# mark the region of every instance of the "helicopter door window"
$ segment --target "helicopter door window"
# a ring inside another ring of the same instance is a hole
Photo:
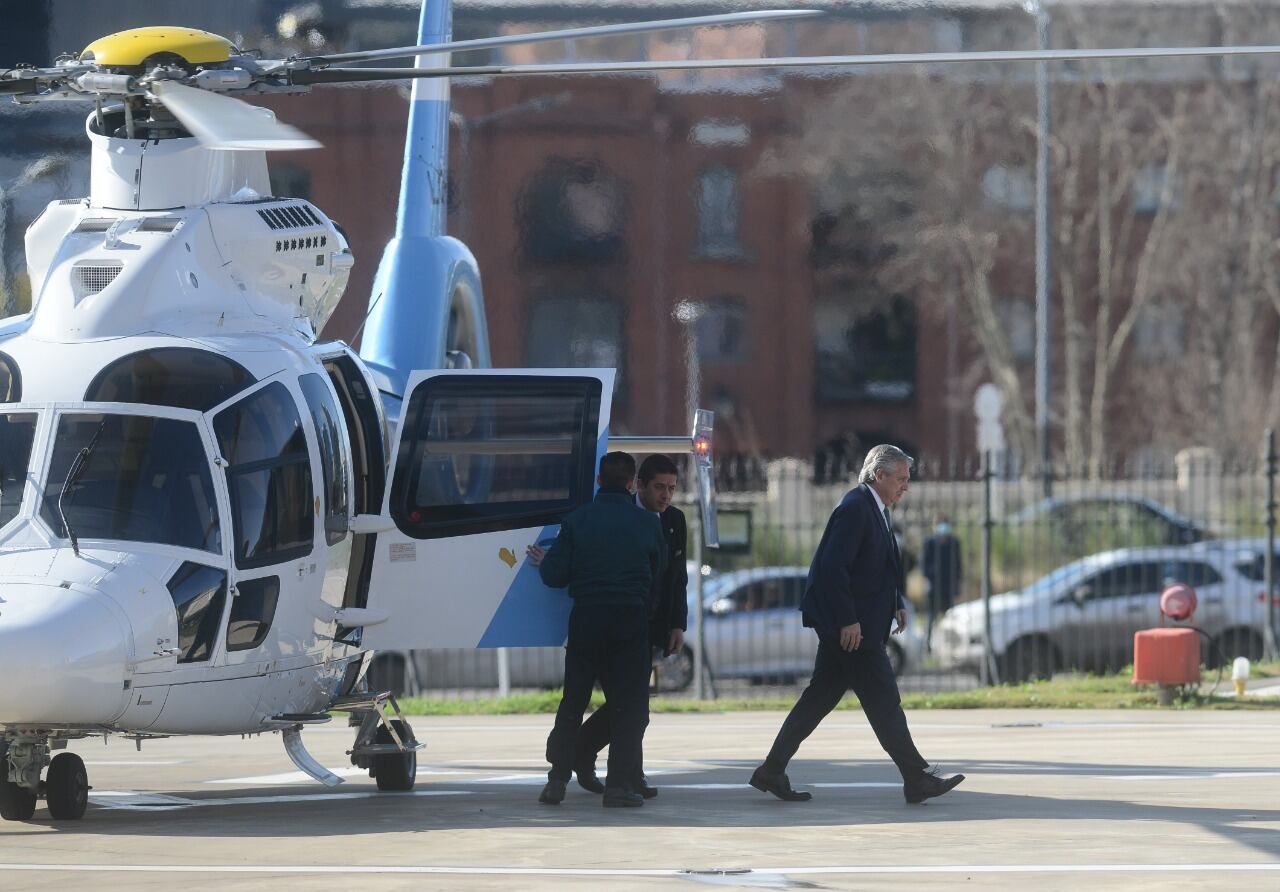
[[[182,347],[152,349],[128,355],[110,364],[97,375],[86,391],[85,400],[89,402],[121,402],[168,406],[207,412],[255,383],[254,377],[238,363],[206,350]]]
[[[177,615],[179,652],[176,662],[183,663],[206,661],[211,657],[216,640],[218,627],[223,611],[227,588],[226,572],[192,562],[185,562],[167,583]]]
[[[234,519],[236,566],[242,569],[259,567],[299,558],[312,553],[314,514],[310,459],[298,409],[287,387],[275,381],[215,416],[214,429],[224,459],[228,462],[227,477]]]
[[[442,377],[430,380],[414,390],[405,412],[406,435],[392,483],[391,512],[400,530],[415,538],[423,539],[558,523],[564,514],[592,497],[601,382],[594,378],[562,377],[535,380],[495,375],[482,379]]]
[[[27,480],[27,474],[34,436],[37,417],[34,413],[0,413],[0,527],[17,516],[22,504]]]
[[[90,413],[64,413],[58,420],[40,517],[60,536],[149,542],[218,553],[222,551],[220,528],[207,454],[195,422],[141,415]],[[79,456],[76,474],[70,473]]]
[[[262,644],[270,629],[278,601],[280,587],[279,578],[272,576],[237,583],[227,627],[227,651],[236,651],[252,649]]]
[[[335,401],[323,378],[313,373],[300,376],[299,381],[315,430],[321,459],[322,480],[321,485],[325,498],[325,528],[328,545],[334,545],[345,539],[348,513],[347,490],[348,469],[342,448],[340,429],[342,417]]]
[[[21,400],[21,376],[18,367],[13,359],[6,354],[0,352],[0,402],[17,402]]]

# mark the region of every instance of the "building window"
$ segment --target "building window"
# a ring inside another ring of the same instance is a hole
[[[618,302],[600,294],[577,294],[541,298],[533,303],[526,345],[526,365],[535,368],[612,368],[616,370],[614,399],[620,399],[625,371],[624,312]]]
[[[1030,362],[1035,356],[1035,315],[1034,308],[1030,302],[1021,298],[1002,298],[997,303],[996,310],[1008,340],[1013,357],[1016,362]]]
[[[1182,308],[1166,300],[1147,304],[1140,312],[1133,331],[1134,348],[1139,359],[1145,362],[1157,362],[1173,359],[1181,354],[1185,343],[1185,320]]]
[[[274,197],[310,200],[311,196],[311,172],[292,163],[273,161],[269,168],[269,177],[271,192]]]
[[[1144,167],[1135,174],[1132,185],[1133,207],[1134,212],[1140,214],[1154,214],[1160,210],[1168,176],[1167,168],[1161,164],[1152,164]],[[1169,204],[1171,209],[1177,206],[1176,184],[1170,189]]]
[[[541,261],[613,260],[624,254],[623,223],[626,205],[624,190],[614,175],[598,163],[554,158],[526,186],[516,208],[524,253],[530,259]]]
[[[707,167],[699,174],[695,189],[697,220],[697,252],[704,257],[738,257],[743,253],[739,238],[740,220],[740,201],[738,175],[734,169],[722,164],[714,164]]]
[[[871,304],[848,297],[820,300],[815,305],[814,322],[817,399],[821,402],[865,401],[898,402],[911,399],[915,394],[917,329],[915,309],[907,299],[896,297]]]
[[[741,300],[734,298],[716,298],[701,305],[695,324],[695,333],[699,359],[705,363],[736,363],[746,360],[745,327],[745,309]]]
[[[988,205],[1019,213],[1031,211],[1034,205],[1034,176],[1026,166],[993,165],[983,174],[982,189]]]

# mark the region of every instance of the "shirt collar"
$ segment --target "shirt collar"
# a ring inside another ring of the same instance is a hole
[[[650,511],[643,504],[640,499],[638,493],[633,494],[635,505],[645,511]],[[648,513],[653,513],[656,517],[661,518],[661,512],[651,511]]]
[[[886,508],[885,504],[874,487],[867,483],[867,487],[874,499],[882,516]]]

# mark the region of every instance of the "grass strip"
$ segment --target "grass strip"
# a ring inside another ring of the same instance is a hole
[[[1155,687],[1133,685],[1131,667],[1112,675],[1065,675],[1046,681],[955,691],[903,694],[904,709],[1150,709],[1159,708]],[[554,714],[560,699],[560,690],[548,690],[499,698],[455,699],[412,697],[398,698],[402,709],[408,714],[439,716],[536,714]],[[1264,710],[1280,709],[1280,698],[1235,698],[1222,695],[1233,690],[1228,671],[1214,693],[1212,689],[1219,676],[1218,670],[1205,670],[1200,688],[1180,690],[1171,709]],[[796,696],[769,696],[754,698],[727,698],[699,701],[683,697],[662,696],[650,699],[651,713],[717,713],[731,711],[786,711],[794,704]],[[1280,662],[1252,665],[1252,680],[1280,677]],[[855,697],[846,696],[838,708],[849,710],[861,709]],[[597,708],[604,700],[598,691],[592,698],[592,708]]]

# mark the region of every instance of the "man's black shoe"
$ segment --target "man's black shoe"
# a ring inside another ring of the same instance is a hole
[[[605,792],[605,786],[598,778],[594,764],[583,764],[574,769],[578,785],[589,793],[601,794]]]
[[[770,793],[779,799],[785,801],[809,801],[812,797],[811,793],[804,791],[797,791],[792,789],[787,775],[782,772],[775,773],[768,770],[762,764],[754,772],[749,782],[751,786],[763,792]]]
[[[603,806],[607,808],[617,808],[640,807],[645,803],[642,795],[620,787],[606,787],[603,797]]]
[[[559,805],[564,799],[566,792],[566,782],[552,779],[545,785],[538,798],[539,803],[551,805]]]
[[[647,779],[642,775],[639,779],[633,786],[633,790],[646,800],[655,798],[658,794],[658,789],[648,784]]]
[[[913,782],[905,783],[903,789],[906,802],[912,804],[919,804],[930,798],[938,797],[948,792],[960,784],[966,777],[962,774],[958,774],[945,778],[941,777],[936,769],[930,769]]]

